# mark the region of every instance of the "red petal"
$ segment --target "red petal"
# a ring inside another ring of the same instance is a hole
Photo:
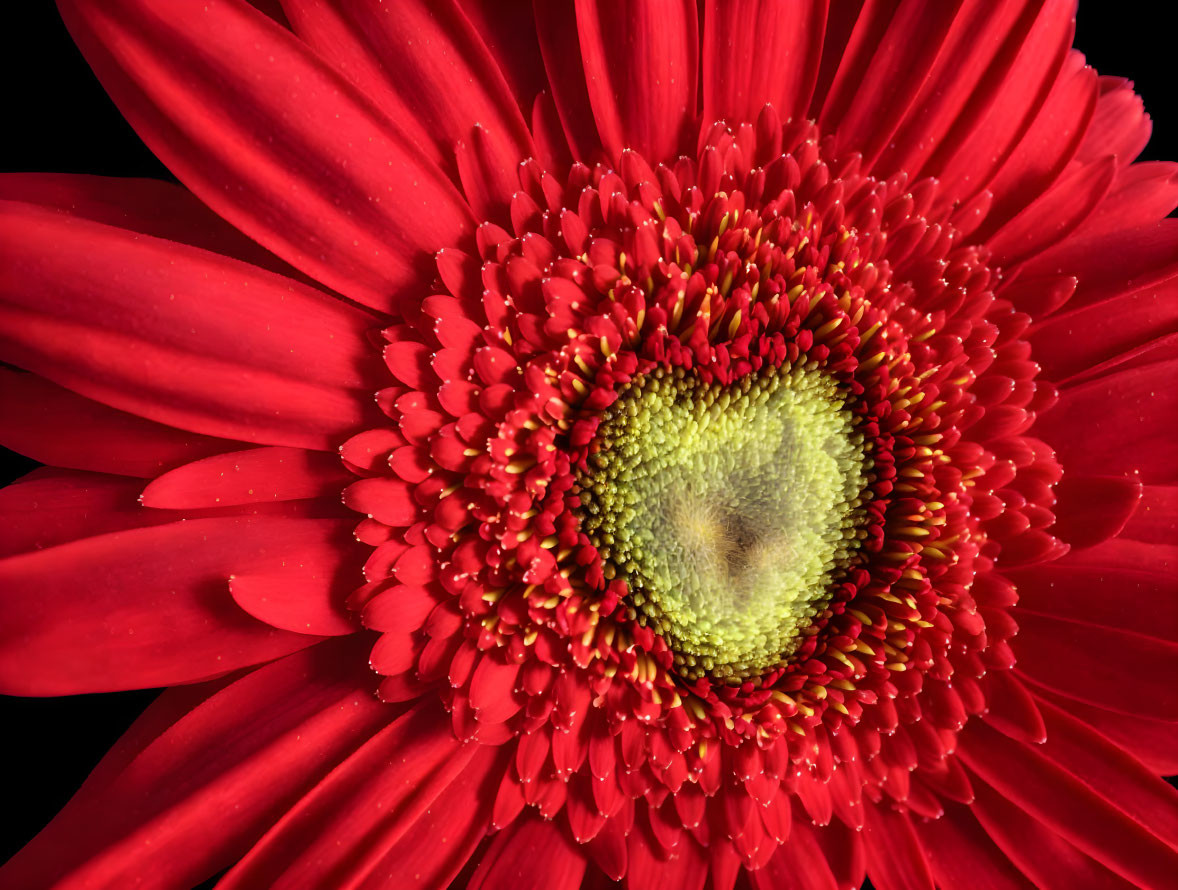
[[[374,99],[429,161],[443,168],[450,166],[455,143],[467,138],[473,125],[481,128],[492,168],[509,170],[516,185],[498,196],[505,201],[519,184],[515,172],[520,162],[534,154],[525,122],[502,75],[479,35],[453,0],[399,2],[396,7],[345,0],[335,4],[290,0],[284,4],[294,31]]]
[[[670,3],[647,0],[590,0],[577,4],[577,28],[588,93],[603,146],[612,159],[619,159],[623,149],[633,148],[651,164],[672,159],[678,154],[686,123],[696,114],[698,36],[698,17],[694,0],[678,0]]]
[[[440,890],[447,887],[464,868],[486,836],[492,804],[503,773],[503,760],[494,746],[477,746],[477,750],[467,769],[438,796],[433,806],[421,816],[396,844],[384,850],[383,858],[370,869],[363,881],[355,885],[357,890]],[[296,883],[290,890],[299,890],[306,885]]]
[[[386,524],[398,528],[408,527],[417,520],[419,511],[413,497],[415,486],[397,479],[385,477],[358,480],[344,490],[344,502],[348,507]]]
[[[479,746],[459,743],[450,732],[448,717],[437,701],[424,701],[395,719],[351,755],[279,819],[219,883],[228,890],[236,888],[338,886],[345,883],[344,878],[366,873],[416,822],[471,761]]]
[[[1178,642],[1178,574],[1175,569],[1175,548],[1116,539],[1066,557],[1053,564],[1010,571],[1009,576],[1019,586],[1020,608],[1047,615]]]
[[[987,674],[985,691],[987,711],[982,715],[986,722],[1006,735],[1020,741],[1042,744],[1046,737],[1046,728],[1033,698],[1021,681],[1009,671],[993,671]]]
[[[985,110],[1016,57],[1034,21],[1034,16],[1026,13],[1036,5],[1026,0],[1007,0],[999,3],[988,2],[966,3],[948,34],[931,72],[899,128],[873,168],[876,175],[905,171],[912,177],[921,171],[926,160],[939,148],[945,150],[951,134],[960,137],[961,124]]]
[[[840,890],[857,890],[863,883],[866,875],[865,846],[861,833],[842,823],[836,821],[829,826],[814,830],[819,844],[825,853],[827,861],[839,885]]]
[[[1174,848],[1178,850],[1178,791],[1148,769],[1133,757],[1073,716],[1066,709],[1044,701],[1041,708],[1047,730],[1047,744],[1042,748],[1043,754],[1128,816]]]
[[[969,808],[955,804],[948,809],[941,819],[921,820],[913,823],[918,835],[921,839],[934,875],[939,885],[946,888],[967,887],[971,890],[1035,890],[1035,885],[1031,884],[994,843],[973,816]]]
[[[829,0],[807,0],[787,6],[767,0],[708,0],[704,7],[702,48],[703,120],[708,123],[723,119],[733,123],[754,122],[763,105],[772,104],[784,121],[805,115],[817,76]]]
[[[161,886],[189,887],[204,880],[232,862],[309,788],[396,713],[369,694],[362,649],[350,639],[315,647],[256,670],[224,688],[168,689],[146,712],[52,823],[0,871],[0,883],[9,887],[131,887],[149,875]]]
[[[278,628],[295,632],[328,636],[353,633],[359,630],[359,622],[342,607],[343,596],[359,578],[359,567],[340,560],[340,550],[334,547],[331,552],[316,553],[303,550],[280,572],[262,575],[249,573],[231,576],[229,586],[230,593],[239,606],[256,618]]]
[[[910,0],[897,4],[884,29],[878,27],[879,17],[867,13],[861,14],[841,59],[819,118],[823,131],[837,134],[836,142],[840,151],[861,153],[869,168],[900,125],[908,108],[925,80],[963,5],[962,0]]]
[[[1075,276],[1079,282],[1075,293],[1068,302],[1068,308],[1073,309],[1156,286],[1175,277],[1178,258],[1178,220],[1166,219],[1157,222],[1111,233],[1088,235],[1080,232],[1029,260],[1022,267],[1023,275]],[[1118,263],[1107,262],[1110,256],[1118,257]]]
[[[748,873],[754,890],[839,890],[840,884],[832,872],[825,853],[819,845],[815,831],[800,820],[795,826],[788,841],[780,846],[764,868]]]
[[[577,34],[577,25],[573,5],[537,2],[533,4],[537,35],[552,95],[569,148],[576,159],[588,162],[595,161],[600,145],[593,118]]]
[[[625,876],[627,868],[627,851],[626,838],[616,819],[611,819],[606,822],[602,829],[585,847],[592,856],[596,866],[612,880],[619,881]]]
[[[1116,710],[1178,720],[1178,685],[1172,682],[1178,674],[1178,645],[1139,635],[1015,609],[1020,632],[1013,642],[1019,671],[1045,686],[1066,696]]]
[[[159,525],[174,522],[177,515],[143,508],[138,501],[140,481],[123,477],[48,468],[38,469],[0,490],[0,556],[10,556],[113,532]],[[219,508],[188,512],[184,519],[257,516],[332,519],[337,512],[348,515],[339,507],[312,500],[247,507]]]
[[[432,354],[428,347],[419,342],[406,340],[391,343],[384,349],[383,356],[388,369],[398,380],[415,390],[431,390],[436,387],[437,380],[431,367]]]
[[[479,36],[490,51],[492,57],[509,84],[521,108],[529,112],[538,94],[549,87],[536,33],[536,22],[531,3],[524,0],[513,3],[505,3],[501,0],[460,0],[460,5]]]
[[[0,198],[33,204],[62,211],[72,216],[200,248],[240,260],[284,275],[300,277],[300,273],[220,218],[190,192],[175,184],[159,180],[60,173],[0,173]]]
[[[1112,190],[1080,228],[1080,232],[1086,236],[1102,234],[1155,222],[1164,218],[1178,205],[1178,165],[1164,162],[1147,162],[1119,168]],[[1117,156],[1118,163],[1124,163],[1124,158]]]
[[[512,196],[520,187],[518,172],[519,158],[512,163],[507,157],[495,157],[494,144],[485,127],[477,123],[456,144],[454,148],[462,190],[474,212],[481,219],[502,222],[506,225],[510,220],[509,207]]]
[[[973,237],[987,239],[996,229],[1015,217],[1031,202],[1045,195],[1064,174],[1077,151],[1094,113],[1097,94],[1096,73],[1084,63],[1081,53],[1072,51],[1068,55],[1046,100],[992,180],[985,187],[994,194],[994,199],[987,217]]]
[[[451,184],[370,101],[299,39],[241,1],[176,0],[162,7],[151,0],[125,0],[100,5],[82,0],[63,0],[59,7],[73,37],[117,105],[151,149],[199,198],[233,225],[307,273],[356,300],[384,309],[391,306],[402,289],[422,282],[421,255],[461,240],[472,229],[468,210]]]
[[[934,890],[934,881],[923,849],[907,814],[891,810],[887,804],[876,805],[864,800],[865,831],[864,838],[867,857],[867,868],[870,879],[881,890]]]
[[[1034,24],[1026,34],[1018,34],[1013,47],[1017,54],[1011,66],[1002,65],[986,79],[980,93],[964,106],[964,112],[922,172],[939,177],[946,201],[979,192],[1005,159],[1009,156],[1041,109],[1070,49],[1074,30],[1074,0],[1049,0],[1037,8],[1032,7],[1025,13],[1034,17]]]
[[[500,723],[517,713],[523,704],[517,699],[516,682],[521,667],[516,663],[501,661],[494,653],[487,652],[483,654],[472,675],[470,687],[470,703],[476,710],[476,720],[487,723]]]
[[[1063,311],[1034,326],[1029,334],[1034,360],[1053,381],[1064,381],[1100,364],[1110,361],[1178,328],[1178,280],[1171,278],[1153,287],[1097,300],[1071,310],[1065,306]]]
[[[987,239],[995,265],[1010,267],[1064,239],[1086,220],[1109,191],[1116,171],[1115,158],[1109,157],[1086,164],[1075,163],[1063,172],[1041,196],[1024,206]]]
[[[168,424],[228,438],[318,448],[333,447],[371,411],[369,398],[357,392],[378,369],[364,335],[369,322],[363,313],[294,282],[218,255],[19,204],[9,204],[0,218],[0,316],[6,319],[0,344],[5,358],[90,398]]]
[[[708,878],[708,864],[699,845],[689,838],[685,838],[675,849],[672,857],[662,861],[643,831],[634,829],[628,837],[629,861],[624,884],[625,890],[647,890],[659,887],[681,890],[702,890]]]
[[[380,592],[364,605],[362,614],[364,626],[380,631],[415,630],[422,628],[429,615],[438,604],[438,599],[427,588],[394,585]]]
[[[1178,722],[1169,722],[1148,717],[1124,715],[1062,697],[1036,686],[1033,690],[1037,697],[1067,709],[1070,714],[1088,725],[1138,759],[1156,774],[1168,776],[1178,774]]]
[[[1178,872],[1178,854],[1141,825],[1067,772],[1038,746],[1027,746],[1009,739],[978,721],[971,721],[968,730],[959,737],[958,753],[970,768],[1000,793],[1034,817],[1046,823],[1062,836],[1127,879],[1143,886],[1165,886],[1170,877]]]
[[[276,630],[244,613],[228,596],[227,579],[236,571],[266,571],[308,548],[338,547],[339,534],[347,534],[348,521],[250,517],[192,520],[98,536],[0,561],[4,617],[0,630],[0,671],[7,694],[54,695],[170,685],[197,681],[268,660],[315,643],[315,637]]]
[[[171,521],[174,517],[146,510],[137,503],[139,480],[99,474],[41,468],[0,490],[0,556],[8,556],[51,547],[81,538]]]
[[[142,502],[145,507],[172,509],[189,509],[338,495],[346,482],[355,478],[343,468],[338,456],[286,447],[270,447],[222,454],[179,467],[153,480],[143,491]]]
[[[468,890],[575,890],[580,887],[586,864],[581,848],[570,840],[565,832],[554,824],[533,816],[519,821],[495,835],[470,881]]]
[[[1093,120],[1086,134],[1078,156],[1082,159],[1092,159],[1115,153],[1121,165],[1128,165],[1139,155],[1148,142],[1152,128],[1149,116],[1145,113],[1142,99],[1133,92],[1132,83],[1118,77],[1099,77],[1098,82],[1100,91]]]
[[[0,415],[5,419],[0,431],[0,445],[53,466],[149,478],[171,467],[210,455],[243,447],[245,443],[183,431],[114,409],[71,392],[36,375],[0,367]],[[80,430],[86,430],[85,438],[77,434]]]
[[[1136,509],[1142,495],[1143,488],[1139,479],[1132,477],[1103,477],[1067,475],[1053,488],[1058,502],[1053,510],[1057,518],[1050,532],[1075,548],[1089,547],[1114,537],[1122,530]]]
[[[1145,486],[1139,508],[1130,520],[1122,534],[1122,538],[1127,538],[1142,542],[1158,544],[1169,544],[1178,539],[1178,486]]]
[[[1040,890],[1076,890],[1081,887],[1093,890],[1132,890],[1136,885],[1125,881],[1082,852],[985,783],[975,778],[973,783],[977,790],[977,799],[972,808],[974,815],[993,841]]]
[[[1174,423],[1178,416],[1178,388],[1168,384],[1178,378],[1178,358],[1129,369],[1063,389],[1058,404],[1036,421],[1033,432],[1054,447],[1066,473],[1101,475],[1129,473],[1139,470],[1144,481],[1168,482],[1178,477],[1178,461],[1172,460]]]

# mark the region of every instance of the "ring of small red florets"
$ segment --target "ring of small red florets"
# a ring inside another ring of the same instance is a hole
[[[999,311],[1014,334],[999,327],[983,251],[957,245],[953,227],[928,222],[936,183],[880,182],[858,174],[853,158],[834,169],[823,160],[812,127],[784,128],[764,116],[756,129],[715,127],[697,157],[653,168],[629,151],[617,170],[575,164],[563,183],[528,161],[510,211],[514,234],[488,223],[477,231],[478,258],[448,249],[439,254],[440,291],[385,331],[386,361],[398,383],[377,396],[397,428],[364,433],[345,446],[344,457],[365,479],[348,489],[349,502],[369,516],[357,534],[376,547],[365,572],[371,581],[352,598],[366,625],[383,633],[371,656],[386,698],[397,699],[440,687],[459,737],[498,743],[520,734],[520,752],[537,736],[564,780],[582,768],[590,739],[606,739],[637,790],[653,781],[676,792],[688,777],[711,795],[720,768],[714,738],[732,747],[736,774],[754,798],[757,784],[786,782],[790,762],[839,757],[814,739],[873,713],[877,726],[895,725],[897,705],[918,693],[927,678],[944,683],[959,669],[983,674],[982,653],[1014,630],[1002,625],[987,633],[969,590],[986,536],[971,516],[970,471],[994,460],[959,432],[981,418],[967,393],[998,338],[1016,335],[1020,319]],[[782,363],[819,366],[843,387],[872,462],[861,562],[848,570],[789,663],[735,686],[678,677],[667,644],[626,609],[625,579],[605,580],[599,556],[579,526],[573,476],[592,448],[597,419],[627,382],[656,368],[679,368],[724,384]],[[595,819],[612,817],[620,803],[597,800]],[[569,790],[536,805],[559,811]],[[522,752],[516,764],[525,785],[532,761]]]

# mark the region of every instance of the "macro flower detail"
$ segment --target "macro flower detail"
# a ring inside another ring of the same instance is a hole
[[[189,191],[160,183],[32,174],[3,178],[1,299],[7,444],[49,465],[0,493],[13,541],[4,551],[0,689],[37,696],[168,685],[58,818],[0,872],[12,886],[190,886],[225,870],[220,887],[513,887],[854,888],[1163,886],[1178,869],[1178,795],[1158,775],[1176,772],[1178,600],[1174,579],[1173,391],[1178,232],[1163,217],[1178,201],[1173,164],[1133,164],[1150,128],[1129,84],[1095,75],[1071,49],[1071,3],[693,3],[281,3],[61,0],[64,21],[123,113]]]

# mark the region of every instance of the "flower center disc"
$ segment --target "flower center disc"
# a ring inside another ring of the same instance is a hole
[[[638,376],[603,414],[589,468],[580,478],[583,526],[601,555],[605,577],[625,580],[634,617],[657,630],[673,649],[679,673],[693,679],[704,675],[735,683],[786,662],[806,629],[827,603],[833,580],[854,556],[867,478],[862,441],[836,382],[816,367],[785,366],[745,377],[730,386],[707,384],[680,368]]]

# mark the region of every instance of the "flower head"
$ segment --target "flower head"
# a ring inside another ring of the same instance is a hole
[[[539,4],[533,13],[478,4],[287,3],[277,22],[242,2],[63,1],[65,20],[127,117],[200,201],[268,250],[243,241],[184,193],[135,183],[122,221],[103,208],[108,182],[16,177],[1,238],[12,269],[0,289],[13,333],[7,341],[16,447],[72,469],[6,489],[8,510],[51,504],[0,567],[10,628],[0,640],[0,676],[7,691],[34,695],[173,684],[51,827],[5,869],[15,883],[116,886],[161,868],[179,886],[232,866],[218,886],[577,886],[607,878],[636,887],[853,887],[968,886],[1162,884],[1178,863],[1178,806],[1157,772],[1172,767],[1178,704],[1166,675],[1178,662],[1174,584],[1162,536],[1172,532],[1172,463],[1162,459],[1175,407],[1154,381],[1171,369],[1176,235],[1160,218],[1165,170],[1130,164],[1149,129],[1128,88],[1098,78],[1068,51],[1070,8],[898,2],[853,13],[820,2],[737,11],[722,3]],[[90,418],[99,450],[53,437],[51,420],[68,411]],[[153,786],[209,744],[224,745],[180,788]],[[186,826],[229,801],[235,811],[179,850]],[[67,623],[46,606],[76,602],[83,577],[88,603]],[[89,833],[65,858],[47,855],[80,827]],[[1111,312],[1130,320],[1110,334],[1093,326]],[[1135,585],[1135,608],[1118,605],[1119,583]],[[178,221],[150,212],[167,200],[183,208]],[[1122,257],[1115,275],[1093,251]]]

